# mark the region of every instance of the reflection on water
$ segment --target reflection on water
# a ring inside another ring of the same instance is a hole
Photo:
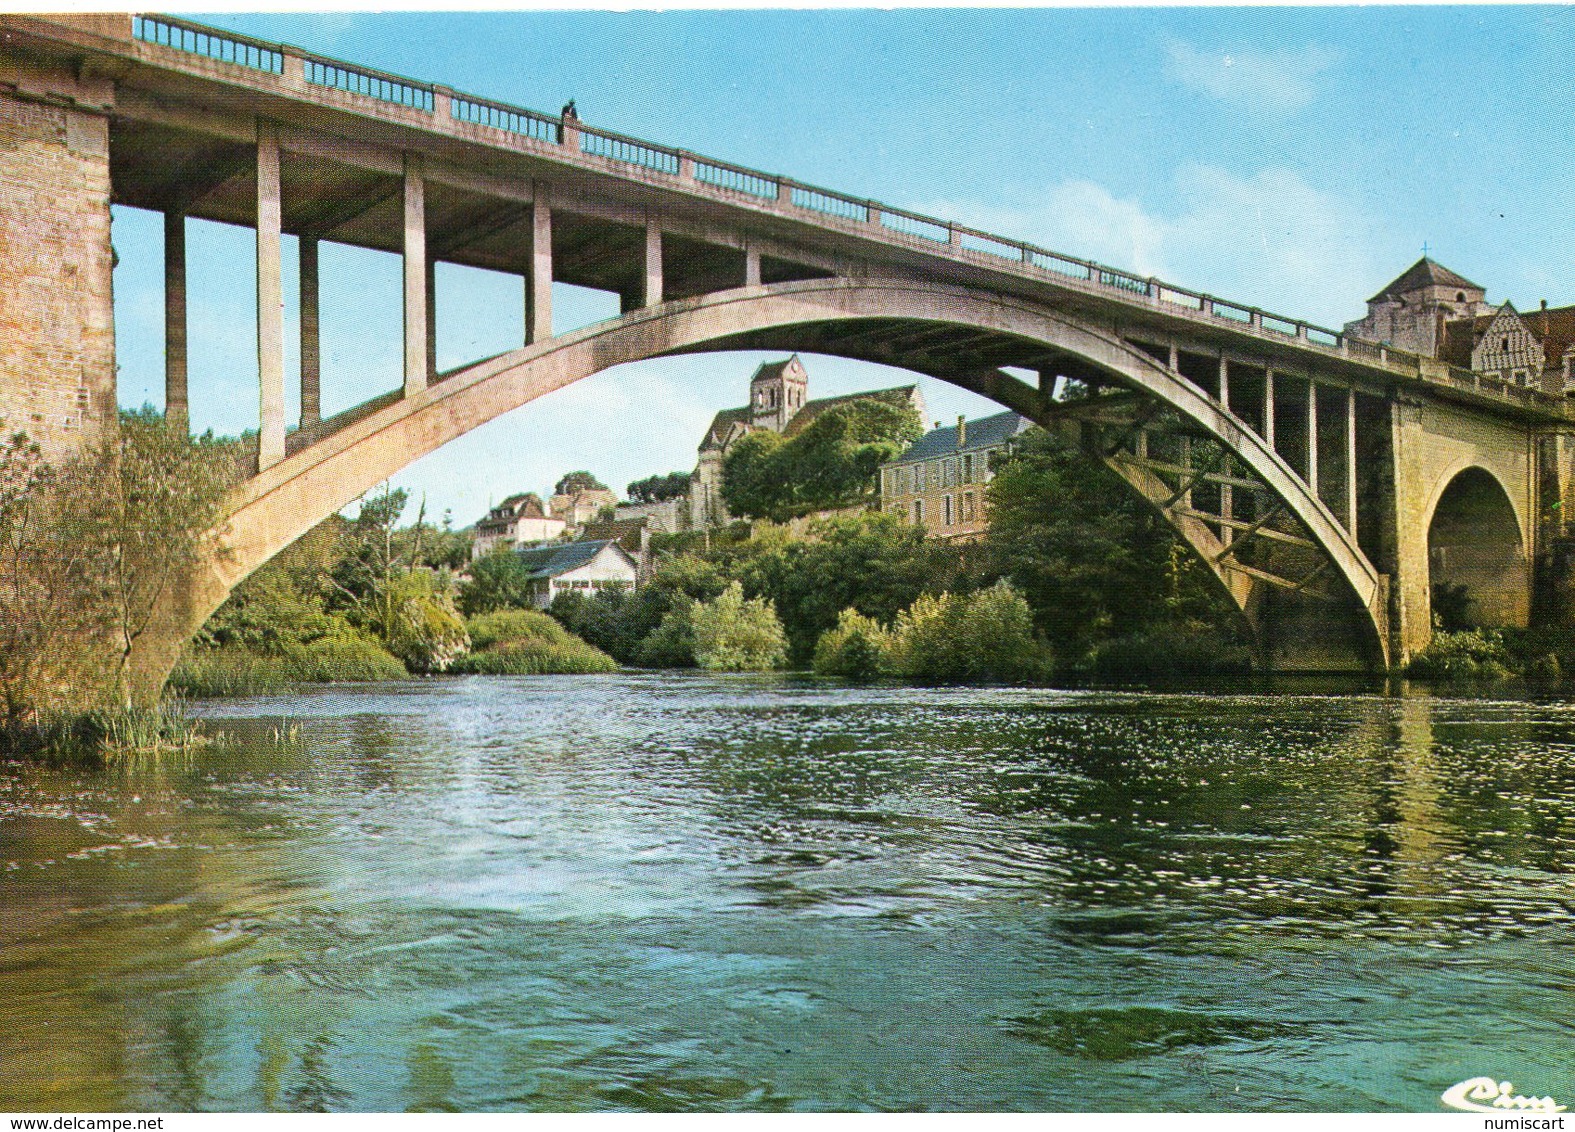
[[[624,676],[415,682],[205,705],[220,742],[195,757],[90,773],[0,767],[0,1109],[549,1109],[1435,1109],[1445,1087],[1482,1073],[1569,1103],[1575,1096],[1567,1023],[1575,1008],[1575,708],[1563,705],[1366,697],[1279,697],[845,688],[784,679]]]

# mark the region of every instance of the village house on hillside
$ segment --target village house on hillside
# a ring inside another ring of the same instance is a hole
[[[519,549],[515,552],[527,566],[532,584],[532,601],[540,608],[546,608],[561,593],[579,592],[587,596],[606,590],[628,590],[635,587],[640,577],[637,561],[614,540],[592,540]]]
[[[1575,387],[1575,307],[1549,308],[1544,300],[1539,310],[1523,315],[1508,301],[1496,307],[1486,302],[1486,290],[1425,256],[1368,301],[1368,315],[1345,325],[1345,332],[1351,336],[1385,344],[1493,376],[1516,385],[1535,385],[1552,394],[1565,394]]]
[[[970,538],[980,536],[988,526],[983,489],[993,476],[989,458],[1007,447],[1033,423],[1015,412],[1009,411],[970,421],[960,417],[956,426],[936,427],[896,458],[882,466],[880,477],[881,507],[925,528],[933,536],[948,538]]]
[[[863,393],[813,400],[808,399],[808,374],[797,353],[786,360],[761,364],[751,378],[749,405],[717,412],[701,441],[698,462],[689,490],[689,525],[696,529],[723,525],[731,520],[721,496],[723,459],[739,438],[764,428],[792,438],[829,407],[868,398],[912,406],[922,422],[926,413],[922,393],[916,384]]]
[[[517,546],[556,539],[564,532],[566,524],[563,520],[548,515],[539,496],[533,492],[512,494],[489,512],[488,516],[477,523],[470,556],[474,559],[484,556],[500,546]]]

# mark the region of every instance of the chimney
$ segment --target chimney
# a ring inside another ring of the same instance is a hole
[[[959,449],[963,448],[966,443],[966,429],[967,423],[964,415],[959,414],[957,421],[957,439],[956,444]]]

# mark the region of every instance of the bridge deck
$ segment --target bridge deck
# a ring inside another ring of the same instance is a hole
[[[134,16],[125,39],[46,17],[4,16],[10,45],[77,62],[83,73],[113,77],[112,170],[117,202],[250,226],[256,222],[255,146],[257,118],[278,122],[283,149],[283,231],[394,252],[400,251],[403,154],[417,152],[426,159],[428,244],[433,259],[523,274],[529,260],[531,202],[552,194],[554,279],[637,296],[646,219],[659,214],[667,243],[665,294],[673,299],[703,294],[741,276],[746,244],[760,252],[760,281],[770,283],[842,273],[850,263],[905,270],[1034,298],[1135,331],[1169,334],[1314,375],[1383,387],[1403,387],[1517,418],[1553,422],[1572,418],[1567,400],[1289,318],[962,225],[661,145],[301,50],[162,16]]]

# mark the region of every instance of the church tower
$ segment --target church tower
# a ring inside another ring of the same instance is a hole
[[[1345,325],[1345,332],[1354,337],[1384,344],[1428,357],[1439,357],[1443,344],[1445,322],[1493,312],[1485,300],[1486,290],[1425,256],[1368,301],[1368,315],[1363,319]]]
[[[751,425],[758,428],[767,428],[780,433],[807,401],[807,372],[796,353],[785,361],[762,364],[751,379],[750,388]]]

